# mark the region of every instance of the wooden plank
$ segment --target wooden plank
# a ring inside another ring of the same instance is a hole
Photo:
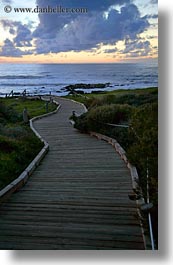
[[[103,141],[99,141],[94,137],[80,133],[69,124],[69,117],[73,110],[83,113],[82,106],[73,102],[67,101],[60,98],[59,100],[62,106],[59,113],[35,122],[34,125],[42,137],[49,142],[50,147],[50,151],[41,164],[33,174],[26,186],[12,196],[9,201],[3,204],[0,209],[0,248],[3,249],[113,249],[144,249],[144,244],[141,231],[140,222],[137,212],[136,202],[129,200],[128,195],[132,190],[131,178],[130,173],[125,164],[117,154],[112,146]]]
[[[71,209],[72,211],[81,210],[86,212],[87,211],[92,211],[105,212],[105,214],[114,212],[117,214],[127,213],[128,216],[128,213],[132,215],[135,211],[136,214],[136,207],[122,206],[108,206],[104,207],[104,205],[99,206],[91,205],[83,205],[63,204],[52,204],[54,205],[47,203],[46,205],[43,201],[43,203],[35,203],[31,204],[27,202],[26,203],[19,201],[21,202],[13,202],[15,201],[11,199],[11,201],[7,203],[3,206],[0,208],[3,210],[9,208],[18,209],[23,209],[23,212],[25,212],[25,210],[31,209],[35,209],[39,210],[39,209],[43,210],[44,209],[47,211],[51,211],[65,210],[69,210]]]
[[[70,210],[70,211],[67,209],[59,211],[55,210],[53,212],[52,208],[51,211],[47,208],[40,208],[27,210],[23,211],[24,210],[20,209],[9,208],[1,212],[1,216],[2,215],[1,219],[4,220],[6,217],[6,221],[10,215],[13,221],[14,220],[21,220],[22,218],[27,219],[35,216],[37,220],[37,218],[44,218],[48,219],[52,217],[55,218],[55,217],[76,218],[96,218],[101,220],[99,221],[106,220],[125,220],[133,220],[138,221],[138,218],[137,213],[131,214],[132,213],[127,213],[126,219],[124,217],[125,212],[118,213],[116,212],[99,212],[93,211],[95,212],[89,211],[85,211],[85,212],[77,210]],[[17,213],[17,215],[14,214]],[[96,222],[95,219],[94,222]]]
[[[0,231],[1,235],[24,235],[22,236],[29,234],[33,236],[41,236],[39,237],[46,235],[50,237],[57,237],[61,234],[67,233],[65,234],[72,233],[75,237],[77,233],[81,238],[81,235],[89,236],[90,237],[95,238],[96,234],[100,236],[101,235],[108,235],[112,237],[112,238],[116,238],[118,236],[129,236],[139,236],[140,231],[140,227],[136,225],[109,225],[111,224],[105,225],[101,224],[77,223],[57,223],[55,227],[52,223],[50,225],[45,223],[46,224],[42,224],[29,222],[28,225],[11,223],[6,225],[1,222]]]

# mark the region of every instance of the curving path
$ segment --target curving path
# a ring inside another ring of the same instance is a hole
[[[9,200],[0,207],[0,249],[67,249],[72,250],[93,249],[144,249],[144,244],[139,219],[137,213],[136,202],[130,201],[127,194],[132,191],[131,177],[129,172],[124,163],[116,153],[112,146],[91,136],[79,133],[69,122],[69,117],[74,109],[78,114],[84,111],[82,106],[77,103],[58,98],[58,100],[62,106],[57,114],[39,120],[34,123],[35,128],[50,145],[50,150],[40,165],[33,174],[26,185],[19,191],[11,196]]]

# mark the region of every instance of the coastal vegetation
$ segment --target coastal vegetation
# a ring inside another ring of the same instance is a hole
[[[90,131],[94,131],[116,139],[125,150],[128,158],[131,163],[136,166],[139,176],[139,183],[142,190],[145,201],[147,201],[147,176],[148,174],[149,194],[149,198],[154,206],[152,209],[152,217],[155,237],[157,242],[157,220],[158,214],[157,210],[158,202],[158,88],[147,88],[149,89],[125,90],[121,90],[110,92],[106,92],[99,94],[88,94],[84,96],[78,95],[67,97],[82,102],[87,106],[88,112],[78,117],[77,114],[74,118],[75,122],[75,127],[82,132],[86,133]]]
[[[0,190],[7,185],[17,177],[19,176],[22,171],[23,171],[39,152],[43,146],[43,144],[35,135],[30,128],[28,123],[26,124],[23,120],[23,113],[24,107],[27,111],[29,118],[43,114],[49,111],[54,111],[57,105],[51,104],[47,107],[45,104],[45,102],[38,99],[31,99],[17,98],[1,98],[0,101],[0,170]]]

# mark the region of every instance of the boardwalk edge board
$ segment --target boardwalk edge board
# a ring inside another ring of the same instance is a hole
[[[38,154],[34,159],[28,166],[19,176],[18,178],[17,178],[4,188],[1,190],[0,191],[0,203],[1,203],[7,200],[11,195],[13,193],[25,185],[25,183],[26,183],[33,172],[35,170],[47,153],[49,149],[49,145],[41,136],[36,130],[33,125],[33,122],[36,120],[52,115],[58,112],[58,111],[61,107],[61,106],[58,102],[53,100],[53,104],[54,102],[57,106],[58,105],[56,110],[52,112],[47,113],[33,118],[30,120],[30,127],[34,133],[44,144],[44,146]],[[42,100],[47,100],[42,98]]]
[[[141,196],[142,194],[142,193],[141,189],[138,184],[139,178],[136,167],[131,164],[128,160],[126,156],[126,152],[125,151],[116,140],[107,136],[94,132],[90,132],[90,135],[97,138],[98,140],[102,140],[107,142],[112,145],[125,163],[127,167],[130,171],[131,178],[132,182],[132,188],[135,190],[140,190]],[[150,241],[147,234],[145,233],[143,225],[142,220],[141,212],[140,211],[141,205],[145,204],[145,201],[142,195],[140,199],[136,199],[137,211],[139,218],[142,234],[145,247],[145,249],[150,249]]]

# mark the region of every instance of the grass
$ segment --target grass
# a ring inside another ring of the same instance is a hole
[[[96,103],[101,102],[105,99],[105,97],[119,98],[125,96],[133,96],[134,94],[137,96],[143,96],[148,94],[151,95],[151,94],[154,95],[158,93],[158,88],[152,87],[151,88],[137,89],[122,89],[110,91],[104,91],[101,93],[94,92],[90,94],[85,94],[79,95],[81,94],[71,95],[65,96],[65,98],[71,99],[84,104],[88,107],[90,107],[91,103],[91,101],[92,103],[95,99]]]
[[[0,102],[4,103],[7,107],[14,109],[17,113],[22,115],[24,107],[25,109],[26,107],[30,118],[41,115],[47,113],[46,104],[47,103],[43,101],[38,99],[31,99],[13,98],[2,98],[1,97]],[[56,109],[56,105],[54,104],[48,104],[48,112],[50,112]]]
[[[20,174],[29,164],[35,157],[43,147],[43,143],[37,138],[30,128],[29,124],[25,124],[22,119],[23,108],[27,108],[28,113],[30,118],[47,113],[46,103],[40,100],[16,98],[2,98],[0,101],[0,170],[0,189],[4,188],[7,185],[12,181],[17,178]],[[52,103],[48,105],[48,111],[50,112],[56,109],[56,105]]]

